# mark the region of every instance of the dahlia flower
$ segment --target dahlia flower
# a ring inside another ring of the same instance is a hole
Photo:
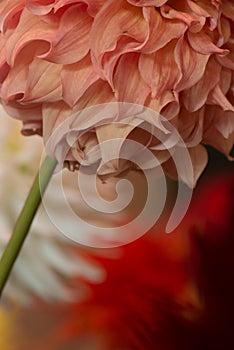
[[[23,122],[23,134],[43,134],[45,141],[52,135],[55,128],[76,112],[90,106],[111,102],[126,102],[145,106],[167,118],[180,134],[189,150],[194,169],[193,186],[207,163],[207,155],[203,144],[210,144],[228,156],[233,144],[234,136],[234,114],[233,99],[234,86],[233,73],[234,69],[233,52],[234,4],[228,0],[218,1],[166,0],[114,0],[52,1],[16,0],[12,1],[2,0],[0,10],[0,57],[1,101],[8,113]],[[66,163],[71,168],[77,168],[83,160],[87,166],[93,163],[87,155],[91,147],[101,145],[103,141],[118,137],[124,140],[131,137],[153,149],[152,143],[138,129],[138,125],[122,125],[114,126],[111,119],[106,125],[91,124],[73,144]],[[156,153],[164,167],[165,172],[174,177],[175,171],[171,157],[164,150]],[[111,164],[105,174],[112,175],[132,167],[131,162],[116,162]],[[144,121],[151,126],[153,120],[149,119]],[[61,137],[66,138],[61,129]],[[113,153],[115,158],[121,155]],[[105,151],[101,157],[105,159]],[[53,156],[57,152],[53,149]]]
[[[35,297],[49,301],[69,301],[86,296],[87,289],[80,281],[87,280],[101,282],[105,274],[101,267],[85,258],[85,251],[81,247],[74,253],[74,245],[56,230],[55,226],[51,224],[45,211],[41,207],[32,227],[32,233],[26,242],[10,278],[4,294],[7,299],[15,300],[26,305]],[[0,181],[2,185],[0,189],[0,199],[1,203],[0,218],[0,255],[1,255],[11,235],[12,225],[23,203],[25,195],[30,187],[32,178],[38,167],[43,147],[42,140],[38,138],[23,138],[19,132],[19,122],[8,118],[1,108],[0,117],[0,134],[1,138],[0,159],[1,166],[0,171]],[[64,181],[64,190],[67,190],[67,196],[71,203],[79,206],[79,210],[87,219],[92,216],[85,206],[78,194],[71,196],[74,191],[73,185],[69,185],[72,174],[68,174],[70,179]],[[50,195],[51,204],[59,217],[62,209],[55,196]],[[68,285],[67,280],[76,277],[79,281],[76,286]],[[102,222],[103,218],[99,216],[98,220],[94,216],[93,221]]]

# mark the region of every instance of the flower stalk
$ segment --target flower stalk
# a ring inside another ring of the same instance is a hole
[[[53,174],[55,168],[57,164],[57,160],[50,158],[48,155],[43,162],[41,167],[35,179],[15,226],[12,235],[4,252],[0,261],[0,297],[12,269],[17,258],[28,233],[33,220],[41,202],[42,197],[51,178]]]

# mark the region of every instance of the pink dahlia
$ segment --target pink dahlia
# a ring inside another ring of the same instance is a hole
[[[0,7],[0,58],[1,100],[9,114],[23,121],[23,134],[43,133],[46,141],[58,125],[73,114],[89,106],[111,102],[126,102],[146,106],[168,119],[179,132],[188,148],[194,168],[194,183],[206,165],[207,155],[203,144],[210,144],[228,156],[233,145],[234,137],[234,40],[233,36],[234,20],[234,4],[228,0],[193,1],[189,0],[117,0],[66,0],[25,0],[2,0]],[[151,148],[152,144],[147,137],[137,130],[139,125],[128,126],[122,115],[125,125],[114,128],[111,118],[106,125],[99,125],[100,118],[83,131],[80,139],[73,143],[68,159],[70,165],[78,167],[81,161],[85,160],[88,166],[93,160],[87,160],[87,149],[113,137],[132,138]],[[166,171],[173,176],[174,172],[171,157],[163,150],[160,159]],[[127,162],[117,162],[109,168],[107,173],[118,173],[132,166]],[[150,118],[143,121],[156,127]],[[153,140],[154,147],[158,140]]]

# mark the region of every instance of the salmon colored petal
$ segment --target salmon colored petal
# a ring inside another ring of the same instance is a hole
[[[129,52],[135,51],[136,44],[135,43],[131,38],[126,36],[122,36],[118,41],[115,50],[110,52],[106,52],[102,57],[102,68],[97,67],[98,74],[105,80],[107,80],[111,87],[114,89],[113,76],[116,65],[120,57],[125,53],[125,54]]]
[[[94,71],[93,66],[90,59],[90,55],[89,54],[79,62],[69,65],[64,65],[62,71],[61,75],[63,90],[63,95],[65,102],[67,102],[70,107],[74,106],[81,97],[85,91],[89,88],[89,86],[99,79],[98,74]]]
[[[4,33],[7,29],[8,27],[12,27],[13,23],[17,24],[17,20],[20,14],[24,7],[24,0],[10,0],[12,1],[6,0],[2,0],[0,6],[0,31]]]
[[[60,77],[62,66],[60,65],[56,65],[52,63],[42,60],[35,58],[32,63],[30,63],[29,67],[26,87],[24,97],[20,100],[23,102],[41,102],[50,100],[52,102],[57,101],[62,99],[62,86]]]
[[[175,60],[182,74],[182,78],[175,86],[175,91],[179,91],[187,89],[197,83],[201,78],[204,73],[208,59],[209,59],[209,55],[200,54],[200,53],[193,50],[184,38],[179,39],[175,49]]]
[[[224,138],[228,139],[234,132],[234,113],[230,111],[227,111],[221,115],[220,116],[218,115],[219,111],[219,109],[216,113],[216,118],[217,120],[215,122],[216,129],[222,134]],[[232,138],[234,144],[234,137],[233,139]]]
[[[221,71],[219,84],[224,95],[228,97],[228,93],[232,86],[233,74],[234,73],[230,70],[222,67]],[[233,100],[229,102],[234,102]]]
[[[55,33],[56,26],[49,25],[49,24],[41,20],[36,16],[24,9],[21,16],[17,29],[10,37],[7,43],[6,50],[6,59],[10,66],[13,66],[16,58],[19,53],[24,47],[29,45],[33,45],[32,51],[32,55],[41,55],[46,52],[50,50],[51,43],[54,37]]]
[[[63,122],[70,116],[72,115],[72,110],[67,104],[62,101],[58,101],[60,102],[48,103],[44,103],[42,108],[43,126],[43,137],[45,144],[46,144],[53,131]]]
[[[141,50],[144,53],[152,53],[158,50],[163,47],[173,39],[182,37],[186,29],[186,24],[178,21],[169,21],[163,18],[160,13],[151,7],[144,7],[143,10],[143,14],[145,19],[148,23],[149,31],[147,40],[146,40],[144,45]]]
[[[223,13],[226,17],[230,19],[234,22],[234,6],[233,2],[229,0],[224,0],[226,1],[223,1],[221,5],[221,9]]]
[[[125,36],[130,37],[135,44],[135,49],[144,42],[148,32],[148,28],[147,23],[143,17],[140,8],[133,7],[124,0],[114,1],[116,0],[110,0],[97,15],[95,18],[90,35],[90,44],[93,60],[93,64],[98,67],[102,67],[102,57],[105,52],[114,51],[121,36]]]
[[[191,31],[196,32],[200,31],[204,25],[206,20],[204,16],[198,16],[194,13],[192,14],[180,11],[178,11],[171,7],[167,5],[163,5],[160,9],[160,11],[163,17],[167,19],[173,20],[177,20],[183,22],[188,26]]]
[[[87,12],[88,12],[90,16],[95,17],[104,5],[106,4],[106,0],[84,0],[82,1],[88,5]]]
[[[1,89],[1,99],[2,99],[6,102],[8,102],[15,99],[19,99],[23,97],[26,88],[28,72],[28,65],[30,62],[30,58],[29,60],[26,56],[23,61],[19,59],[16,63],[14,67],[9,71],[9,73],[3,83]]]
[[[205,1],[200,1],[197,3],[193,2],[195,1],[187,0],[187,2],[189,6],[192,11],[193,12],[199,16],[202,16],[208,19],[208,22],[209,28],[212,32],[217,26],[220,15],[220,13],[219,9],[214,6],[211,2]]]
[[[206,55],[217,53],[218,54],[225,55],[229,53],[229,50],[220,48],[215,45],[208,34],[206,34],[204,30],[203,30],[198,33],[193,33],[189,31],[188,32],[188,39],[189,43],[191,46],[195,51],[200,53]]]
[[[108,83],[104,82],[103,80],[99,79],[89,87],[79,100],[75,106],[75,111],[81,110],[87,107],[95,105],[102,104],[114,101],[116,101],[114,94]]]
[[[102,125],[96,128],[96,133],[102,156],[101,159],[102,159],[98,169],[98,175],[106,175],[110,173],[117,173],[120,165],[120,160],[121,148],[125,140],[130,133],[136,126],[136,122],[131,122],[133,123],[120,125],[121,124],[110,124]],[[118,139],[115,143],[115,147],[111,148],[108,143],[105,143],[105,141],[111,140]],[[121,170],[124,170],[122,166],[121,165]],[[127,163],[126,166],[130,166]]]
[[[221,56],[217,55],[216,58],[219,63],[220,64],[225,67],[231,70],[232,71],[234,71],[234,60],[232,60],[230,56],[230,59],[228,54],[228,56]]]
[[[18,103],[14,101],[12,101],[7,104],[3,103],[4,108],[8,114],[12,116],[14,118],[21,120],[23,123],[22,134],[26,135],[30,135],[37,134],[42,135],[42,109],[41,104],[21,105]]]
[[[165,91],[165,93],[161,94],[159,97],[154,99],[149,96],[148,97],[145,103],[146,106],[152,109],[158,113],[159,113],[169,120],[170,120],[178,115],[180,108],[179,100],[177,94],[175,94],[170,91]]]
[[[64,6],[71,5],[69,4],[82,3],[87,4],[87,11],[90,16],[95,17],[96,15],[106,3],[106,0],[85,0],[81,1],[75,0],[56,0],[55,3],[54,8],[55,12],[57,11]]]
[[[188,147],[192,147],[197,146],[200,142],[201,144],[203,133],[203,128],[205,113],[205,109],[204,107],[197,111],[192,113],[190,113],[183,107],[180,112],[178,119],[177,126],[179,132],[183,140]]]
[[[222,17],[221,17],[218,22],[218,29],[219,37],[217,42],[217,46],[220,47],[222,46],[230,40],[232,33],[230,22],[226,18]]]
[[[126,0],[131,4],[137,6],[154,6],[158,7],[162,5],[168,1],[166,0]]]
[[[194,85],[190,89],[183,91],[183,101],[186,108],[191,112],[197,111],[199,109],[206,103],[209,93],[219,81],[220,77],[221,66],[218,63],[213,57],[208,62],[204,73],[201,79]]]
[[[5,50],[6,44],[7,39],[5,37],[1,36],[0,37],[0,83],[2,83],[6,78],[9,72],[10,68],[6,61],[6,54]]]
[[[193,170],[194,174],[193,183],[188,183],[192,180],[190,179],[185,177],[184,179],[182,178],[183,181],[189,185],[187,186],[194,187],[195,187],[198,180],[200,176],[204,170],[207,164],[208,160],[208,155],[206,149],[201,145],[196,145],[198,146],[194,147],[188,149],[190,156],[191,162],[192,160]]]
[[[114,86],[116,99],[121,102],[129,102],[143,105],[150,91],[149,87],[146,85],[141,77],[138,67],[139,55],[137,54],[131,53],[123,56],[120,59],[114,75]]]
[[[201,174],[206,166],[207,165],[208,157],[206,149],[201,145],[197,145],[199,146],[193,147],[188,149],[193,168],[193,178],[191,178],[191,174],[186,168],[182,169],[180,169],[180,178],[188,187],[193,188],[195,187],[198,179]],[[163,167],[166,173],[171,177],[175,179],[178,179],[177,170],[174,164],[173,160],[170,159],[164,163]],[[174,151],[177,152],[177,156],[181,155],[180,149],[179,147]]]
[[[41,58],[45,58],[53,62],[61,64],[71,64],[76,62],[80,60],[86,56],[89,50],[89,34],[91,27],[92,22],[92,18],[88,14],[86,10],[86,6],[82,4],[78,4],[80,5],[72,6],[67,9],[61,18],[58,31],[53,39],[51,49],[48,53],[40,56]]]
[[[139,64],[139,70],[142,77],[151,90],[152,98],[157,98],[166,91],[172,90],[176,84],[181,78],[181,73],[178,67],[173,54],[175,48],[176,42],[172,40],[171,42],[153,54],[144,55],[142,54],[140,55]]]
[[[211,145],[223,153],[228,157],[234,143],[234,113],[230,111],[224,112],[221,107],[215,106],[206,106],[206,117],[204,120],[204,129],[203,142]]]
[[[81,1],[75,0],[26,0],[26,8],[32,13],[40,16],[48,14],[53,10],[56,12],[63,7],[66,6],[79,3],[83,3],[88,4],[88,13],[91,15],[96,14],[97,12],[104,3],[104,0],[85,0]]]
[[[8,76],[2,85],[1,94],[2,98],[6,101],[14,99],[18,100],[18,102],[26,103],[31,102],[41,102],[49,98],[52,102],[62,98],[62,90],[60,78],[60,75],[62,67],[36,58],[32,61],[29,54],[27,57],[27,52],[21,52],[16,61],[14,67],[10,71]]]
[[[49,13],[54,7],[54,4],[58,1],[54,0],[27,0],[25,1],[26,5],[26,8],[32,13],[38,15],[45,15]]]
[[[217,84],[213,90],[210,93],[208,97],[208,102],[221,106],[224,111],[228,111],[229,110],[234,112],[234,107],[228,100],[223,93],[220,86]]]

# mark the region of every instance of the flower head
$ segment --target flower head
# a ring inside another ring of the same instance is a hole
[[[0,60],[1,100],[9,114],[23,121],[23,134],[39,133],[48,138],[53,132],[54,128],[71,115],[89,106],[110,102],[127,102],[149,107],[169,120],[179,132],[189,150],[195,173],[194,183],[206,165],[207,157],[203,144],[210,144],[228,156],[233,144],[234,134],[233,79],[234,64],[233,57],[233,18],[234,6],[230,0],[221,1],[163,0],[146,1],[120,0],[47,1],[15,0],[10,3],[3,0],[0,11]],[[95,122],[78,143],[89,147],[100,142],[99,138],[92,133],[98,131]],[[165,157],[165,167],[170,176],[174,176],[173,166],[170,158]],[[113,133],[113,119],[103,131],[104,139]],[[120,172],[126,168],[125,162],[120,162],[113,173]],[[80,152],[80,145],[73,154]],[[127,126],[124,135],[128,135]],[[66,159],[72,164],[72,159]]]

